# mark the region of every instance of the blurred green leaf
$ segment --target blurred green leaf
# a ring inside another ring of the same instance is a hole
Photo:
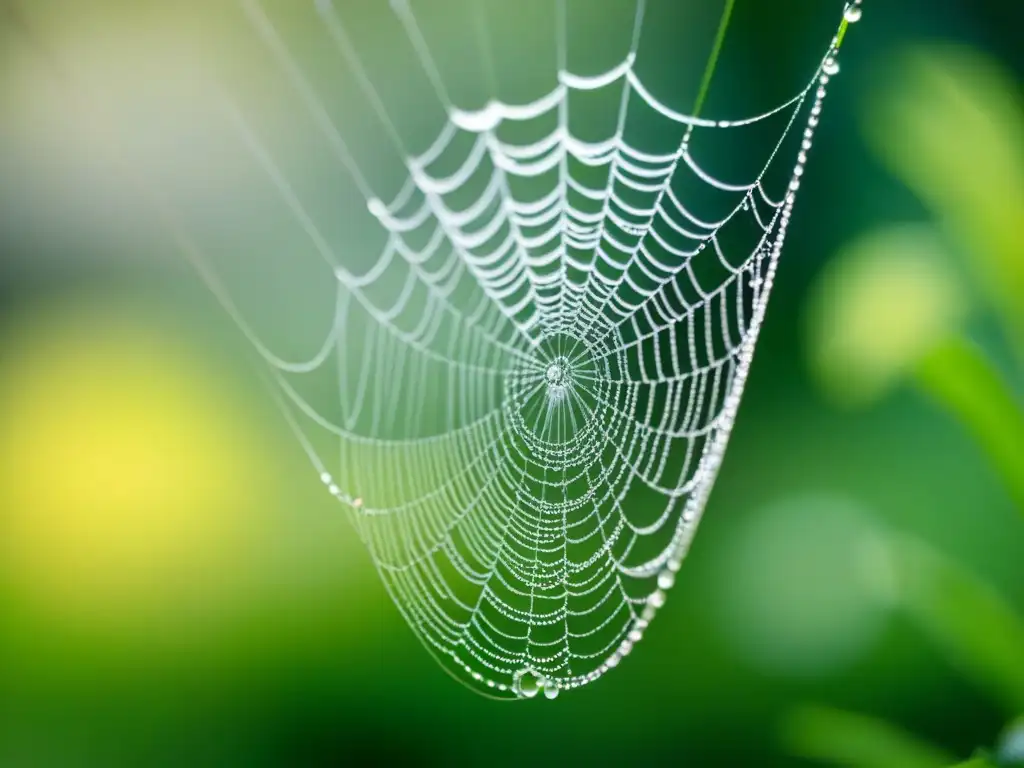
[[[1024,708],[1024,622],[992,588],[958,564],[914,539],[894,536],[891,541],[893,562],[898,581],[898,592],[904,609],[952,664],[1007,706],[1012,714]]]
[[[1024,116],[1019,89],[1012,75],[982,53],[953,46],[913,48],[887,64],[887,87],[876,93],[868,107],[865,128],[869,143],[893,172],[917,194],[964,247],[980,283],[1004,319],[1010,336],[1024,356],[1024,135]]]
[[[792,712],[783,724],[783,740],[793,753],[805,758],[853,768],[943,768],[951,764],[955,759],[940,748],[922,740],[894,725],[871,716],[819,706],[805,706]]]
[[[1013,393],[995,368],[976,345],[962,337],[953,337],[936,346],[919,361],[915,373],[916,381],[922,389],[966,427],[984,451],[1014,497],[1020,511],[1024,515],[1024,415]]]
[[[811,292],[805,317],[805,332],[811,369],[825,392],[842,405],[865,405],[883,395],[889,388],[905,378],[932,347],[956,331],[968,304],[939,235],[927,225],[897,225],[867,233],[848,244],[826,265]]]

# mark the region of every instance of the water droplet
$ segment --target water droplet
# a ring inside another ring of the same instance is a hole
[[[559,693],[559,689],[557,685],[550,681],[546,681],[544,688],[544,695],[547,699],[551,700],[556,699]]]
[[[1000,739],[996,751],[998,758],[998,765],[1008,767],[1024,765],[1024,717],[1019,719],[1006,728]]]
[[[352,502],[352,506],[358,509],[363,506],[363,499],[360,497],[356,497]]]
[[[825,61],[823,65],[823,72],[831,77],[839,73],[839,63],[833,56],[829,56]]]
[[[857,23],[862,17],[862,8],[858,5],[854,4],[847,7],[844,13],[844,19],[849,23]]]
[[[749,210],[749,205],[750,207],[749,200],[745,197],[742,201],[742,209],[745,211]]]
[[[675,575],[671,570],[664,570],[659,575],[657,581],[659,588],[665,590],[669,589],[674,585]]]
[[[666,594],[660,589],[653,591],[648,597],[647,600],[648,605],[654,608],[661,608],[666,603]]]
[[[521,696],[525,698],[534,698],[538,693],[541,686],[541,680],[537,674],[531,669],[524,669],[519,671],[514,678],[514,690]]]
[[[383,202],[378,198],[372,198],[367,201],[367,207],[370,213],[379,219],[384,217],[387,213],[387,209]]]

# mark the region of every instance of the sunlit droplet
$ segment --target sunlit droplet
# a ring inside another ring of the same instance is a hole
[[[515,678],[514,683],[514,690],[521,696],[525,698],[533,698],[539,693],[541,680],[531,669],[524,669],[519,672]]]

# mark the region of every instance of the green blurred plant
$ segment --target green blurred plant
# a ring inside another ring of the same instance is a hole
[[[864,131],[875,154],[927,205],[938,223],[958,244],[982,291],[1004,321],[1006,332],[1024,363],[1024,140],[1024,118],[1019,89],[1012,75],[984,54],[962,47],[915,48],[896,58],[888,68],[897,74],[870,104]]]
[[[1018,359],[1014,374],[1024,368],[1024,110],[1012,77],[983,55],[959,47],[920,47],[904,53],[888,64],[884,86],[871,97],[864,130],[873,153],[929,208],[932,223],[890,226],[865,234],[846,247],[826,268],[809,301],[806,326],[810,365],[823,390],[842,405],[864,407],[904,381],[912,384],[965,429],[990,462],[1024,515],[1024,412],[1019,399],[1019,387],[969,334],[970,315],[988,310],[998,318],[1010,354]],[[1024,619],[990,586],[963,565],[907,536],[889,535],[885,544],[898,606],[959,671],[1001,704],[1009,716],[1024,711]],[[807,707],[788,715],[781,735],[795,754],[835,764],[865,768],[943,768],[954,761],[942,750],[874,717],[819,707]],[[959,766],[1024,766],[1024,720],[1007,728],[993,754],[981,751]]]
[[[784,724],[784,738],[794,752],[805,758],[873,768],[933,768],[951,764],[955,759],[943,750],[913,736],[894,725],[870,716],[819,706],[805,706],[792,712]]]

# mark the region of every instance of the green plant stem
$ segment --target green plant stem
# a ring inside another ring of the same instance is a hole
[[[695,103],[692,112],[692,117],[699,117],[707,97],[717,64],[724,42],[735,4],[735,0],[726,0],[710,56],[707,62]]]
[[[838,51],[842,44],[849,26],[849,22],[844,18],[840,24],[836,37],[835,50]]]
[[[916,382],[930,397],[962,423],[989,458],[1010,492],[1020,511],[1024,516],[1024,413],[1014,394],[999,373],[976,345],[961,336],[955,336],[938,345],[920,360],[915,371]]]

